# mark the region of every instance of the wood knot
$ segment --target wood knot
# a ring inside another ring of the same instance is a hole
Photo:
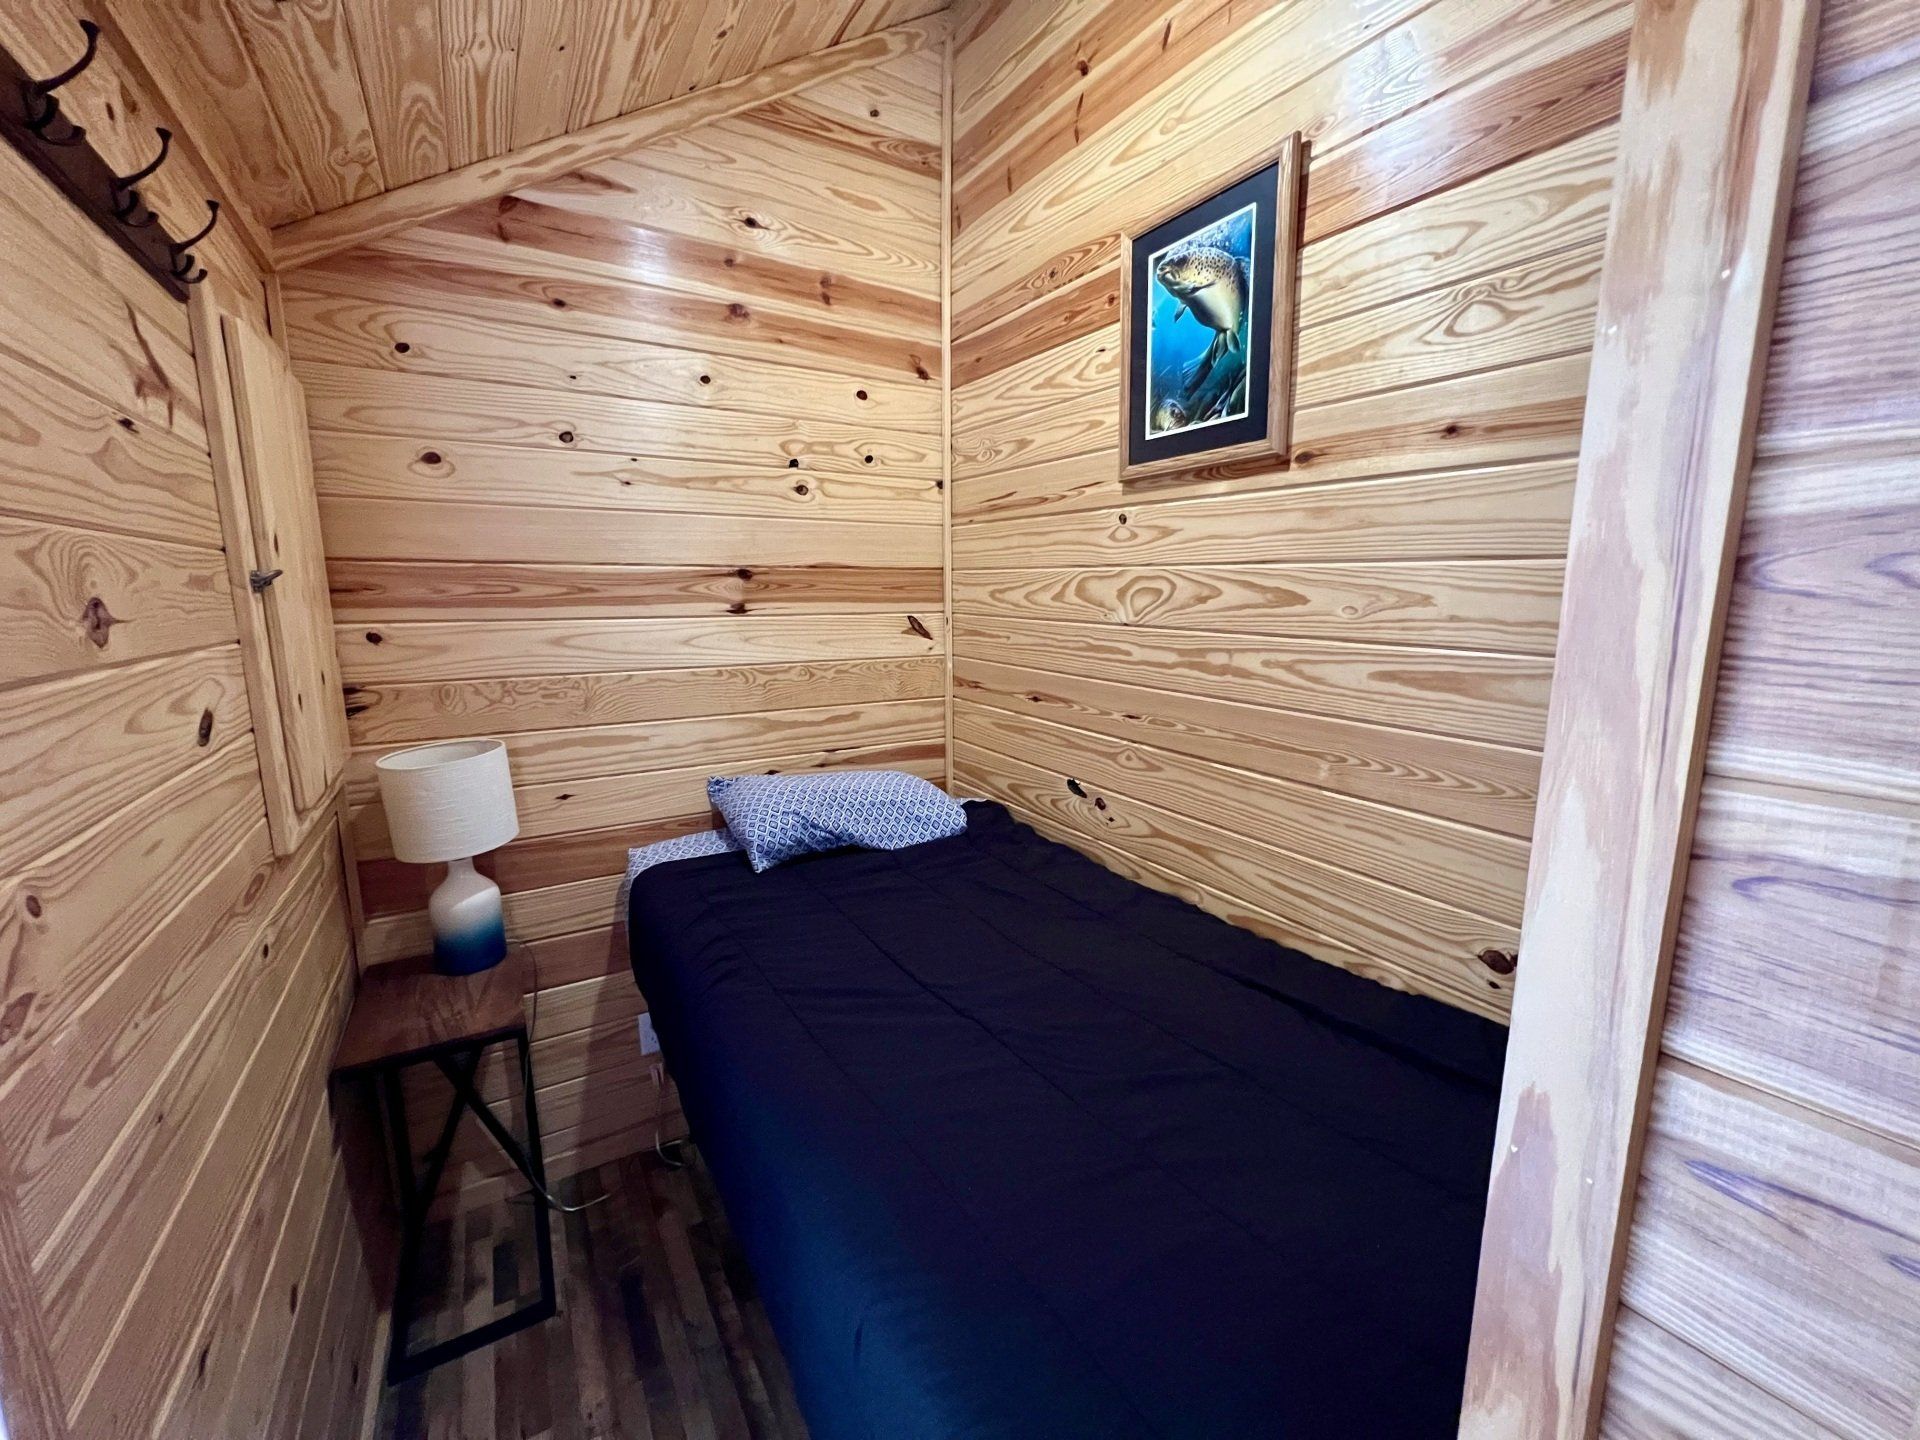
[[[5,1044],[17,1035],[23,1029],[36,997],[36,992],[25,992],[0,1011],[0,1044]]]
[[[1516,952],[1498,948],[1491,947],[1481,950],[1476,958],[1493,973],[1503,976],[1513,974],[1517,968],[1518,957]]]
[[[423,463],[432,466],[437,466],[442,463],[443,456],[436,450],[429,450],[422,452],[420,458]]]
[[[25,897],[24,906],[28,915],[36,919],[42,916],[44,908],[40,899],[36,895],[30,894]]]
[[[197,726],[196,742],[199,747],[205,748],[210,742],[214,726],[214,713],[210,708],[203,711]]]
[[[99,649],[107,648],[111,627],[120,622],[111,613],[101,597],[95,596],[87,600],[80,617],[80,623],[89,640]]]
[[[1087,797],[1087,793],[1083,786],[1074,778],[1068,777],[1066,781],[1066,788],[1075,796],[1083,799]]]
[[[917,616],[909,615],[907,621],[909,628],[916,634],[927,640],[932,640],[931,632]]]

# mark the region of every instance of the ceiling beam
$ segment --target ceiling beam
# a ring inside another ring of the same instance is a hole
[[[628,153],[646,143],[769,103],[810,86],[943,43],[948,29],[944,14],[936,14],[799,57],[560,136],[281,226],[273,231],[273,269],[285,272],[460,208],[555,178]]]

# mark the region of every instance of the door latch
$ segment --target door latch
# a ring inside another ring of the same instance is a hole
[[[250,572],[249,577],[250,588],[256,594],[265,592],[284,572],[282,568],[264,572],[256,569]]]

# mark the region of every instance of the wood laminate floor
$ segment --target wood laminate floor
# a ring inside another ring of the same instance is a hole
[[[597,1201],[582,1213],[553,1217],[560,1313],[557,1317],[384,1394],[376,1436],[408,1440],[806,1440],[787,1370],[711,1184],[691,1145],[679,1147],[691,1164],[674,1170],[649,1153],[602,1165],[557,1187],[563,1201]],[[530,1203],[520,1198],[434,1223],[427,1236],[423,1279],[441,1298],[426,1321],[417,1324],[411,1341],[416,1347],[508,1311],[538,1292]]]

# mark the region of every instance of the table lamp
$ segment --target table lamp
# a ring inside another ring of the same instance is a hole
[[[500,889],[474,868],[473,857],[506,844],[518,834],[518,821],[505,744],[495,738],[436,743],[380,756],[375,766],[395,858],[412,863],[446,862],[449,871],[429,900],[436,969],[445,974],[471,974],[491,968],[506,956],[506,939]]]

